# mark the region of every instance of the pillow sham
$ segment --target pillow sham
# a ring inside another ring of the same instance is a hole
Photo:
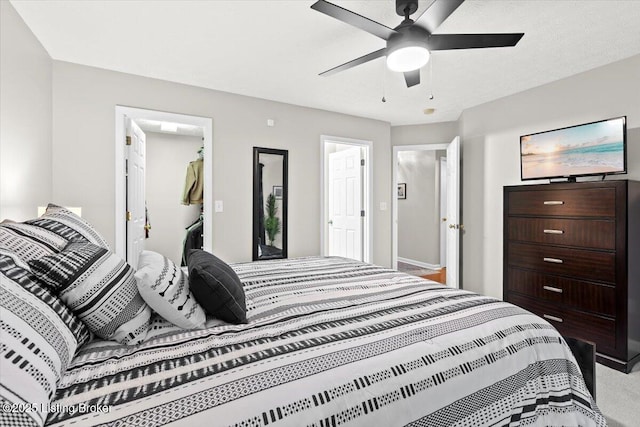
[[[143,251],[139,257],[138,268],[135,276],[138,289],[142,297],[151,308],[168,321],[184,329],[202,328],[206,320],[206,315],[203,308],[197,302],[189,289],[189,282],[188,277],[175,263],[159,253],[151,251]]]
[[[198,249],[194,249],[189,252],[188,258],[189,284],[191,291],[196,299],[208,313],[217,318],[230,323],[247,323],[245,297],[243,286],[235,271],[223,261],[209,253]]]
[[[123,344],[136,344],[143,341],[148,331],[151,311],[138,292],[133,268],[119,257],[104,248],[88,242],[76,242],[72,241],[59,253],[28,262],[32,270],[38,279],[57,291],[61,300],[86,324],[89,329],[101,338],[118,341]]]
[[[45,229],[24,223],[6,222],[0,223],[0,247],[10,251],[26,262],[30,260],[53,254],[58,252],[64,248],[68,241],[57,234]]]
[[[32,220],[26,221],[27,224],[34,225],[51,231],[59,235],[69,241],[85,240],[106,249],[111,249],[104,238],[94,227],[79,216],[69,210],[54,204],[49,204],[45,212],[41,217]]]
[[[51,292],[39,285],[25,269],[18,256],[9,251],[0,248],[0,310],[2,314],[0,321],[0,355],[2,359],[0,373],[0,405],[9,405],[28,410],[14,411],[0,411],[0,426],[43,426],[47,416],[46,407],[50,403],[55,392],[57,383],[73,357],[78,346],[89,339],[89,333],[84,326]]]

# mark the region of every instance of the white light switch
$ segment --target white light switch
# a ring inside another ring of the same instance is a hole
[[[215,200],[215,209],[214,207],[215,212],[223,212],[223,201],[221,200]]]
[[[387,209],[387,203],[385,202],[380,202],[380,207],[378,208],[382,211],[386,211]]]

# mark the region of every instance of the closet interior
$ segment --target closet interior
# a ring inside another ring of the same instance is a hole
[[[188,132],[172,133],[153,130],[142,126],[146,136],[146,183],[147,235],[145,241],[145,249],[161,253],[178,265],[186,265],[186,257],[189,249],[203,249],[204,232],[203,228],[204,216],[203,194],[204,180],[203,166],[205,159],[202,128],[192,127]]]

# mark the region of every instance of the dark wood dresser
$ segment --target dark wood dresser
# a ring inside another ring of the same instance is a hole
[[[635,362],[640,361],[640,240],[640,182],[623,180],[609,181],[513,186],[504,188],[504,256],[503,273],[504,299],[546,319],[564,335],[596,343],[597,361],[620,371],[629,372]]]

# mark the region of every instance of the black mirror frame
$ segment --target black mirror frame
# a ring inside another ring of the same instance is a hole
[[[270,259],[283,259],[288,257],[288,235],[287,231],[288,227],[288,150],[257,147],[253,147],[253,218],[252,257],[253,261],[262,260],[258,257],[259,231],[258,218],[261,209],[265,209],[259,203],[259,154],[283,155],[282,205],[282,256],[278,258],[267,258]]]

